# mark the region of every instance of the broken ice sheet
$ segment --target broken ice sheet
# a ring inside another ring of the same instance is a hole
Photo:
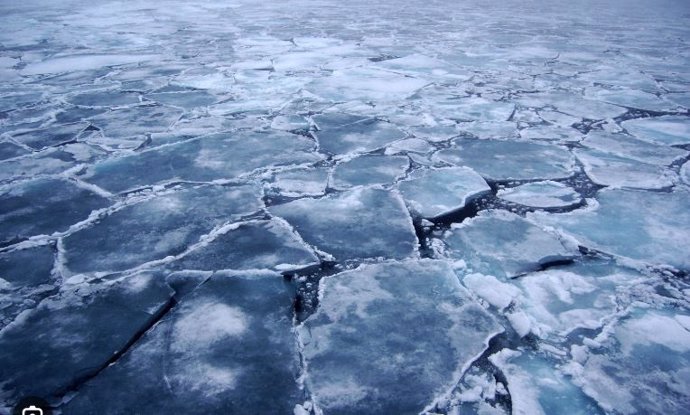
[[[285,414],[291,413],[296,404],[304,401],[303,394],[298,385],[299,356],[292,324],[292,298],[280,274],[259,273],[243,276],[218,273],[189,295],[182,298],[166,317],[150,330],[117,363],[108,367],[97,377],[86,383],[72,400],[64,405],[64,413],[181,413],[195,415],[214,413],[230,414],[247,412]]]
[[[490,210],[482,211],[475,217],[467,220],[460,224],[453,224],[443,239],[450,251],[447,255],[456,260],[463,260],[471,271],[503,278],[512,278],[536,270],[549,263],[571,260],[579,255],[577,249],[562,241],[559,237],[516,215],[505,211]]]
[[[163,132],[169,129],[179,118],[182,114],[181,110],[163,106],[147,105],[113,110],[94,116],[90,120],[93,124],[103,131],[106,137],[116,139],[127,139],[118,147],[129,148],[137,148],[141,142],[140,139],[148,133]]]
[[[55,248],[51,245],[42,245],[19,250],[0,253],[0,330],[24,310],[35,306],[35,301],[44,297],[54,289],[52,285],[57,279],[57,275],[53,273],[53,267],[55,260]]]
[[[555,267],[544,271],[530,273],[514,281],[514,286],[522,291],[521,296],[515,296],[516,308],[522,311],[528,316],[532,333],[542,338],[564,337],[579,328],[594,330],[602,327],[612,319],[620,310],[631,302],[630,293],[634,286],[650,279],[635,271],[624,268],[608,261],[599,263],[579,261],[572,264]]]
[[[564,148],[555,145],[516,141],[461,139],[453,140],[454,147],[437,152],[434,156],[433,160],[461,166],[469,166],[487,179],[494,180],[523,179],[547,179],[564,178],[570,176],[573,172],[575,160],[573,156]]]
[[[587,99],[577,94],[562,92],[547,92],[543,93],[526,93],[515,99],[522,105],[539,109],[543,109],[551,107],[560,112],[580,118],[595,120],[615,118],[625,113],[627,109],[623,107],[595,100]]]
[[[283,196],[291,197],[310,196],[318,196],[324,194],[328,183],[329,169],[322,167],[291,170],[279,172],[274,175],[273,182],[267,185],[271,190],[276,192]]]
[[[30,151],[14,143],[10,142],[0,142],[0,161],[20,156],[27,154]]]
[[[312,250],[282,221],[274,219],[269,221],[250,221],[229,225],[225,231],[214,237],[214,239],[186,255],[174,264],[175,267],[192,270],[255,269],[270,269],[282,271],[303,269],[320,263]]]
[[[284,132],[240,132],[238,133],[220,133],[165,146],[118,158],[112,158],[87,168],[81,177],[82,180],[95,184],[111,192],[120,192],[171,180],[208,181],[234,178],[260,168],[275,165],[291,165],[319,161],[321,157],[312,153],[314,142],[305,137]]]
[[[396,101],[403,99],[411,95],[417,90],[426,85],[429,81],[387,71],[364,67],[358,67],[334,71],[330,76],[317,79],[304,87],[316,95],[332,101],[339,101],[358,100],[379,102]]]
[[[621,123],[622,127],[635,136],[640,139],[666,145],[681,144],[690,144],[690,118],[682,116],[662,116],[660,117],[644,118],[632,119]]]
[[[100,209],[110,205],[110,201],[87,190],[83,189],[68,181],[59,179],[37,179],[7,186],[0,190],[0,244],[24,239],[37,235],[46,235],[65,231],[72,225],[86,219],[92,211]]]
[[[590,343],[591,347],[573,346],[577,351],[576,359],[564,369],[583,390],[588,395],[598,402],[600,407],[611,413],[628,414],[646,413],[661,414],[684,413],[690,404],[690,332],[690,313],[685,309],[673,308],[664,310],[644,308],[633,309],[630,315],[615,325],[609,335]]]
[[[18,133],[13,135],[13,139],[36,150],[51,146],[56,146],[68,142],[76,140],[78,134],[86,128],[88,124],[80,123],[57,125],[50,125],[49,127]]]
[[[690,260],[687,254],[687,247],[690,242],[690,195],[687,190],[677,188],[671,192],[652,192],[637,190],[604,189],[598,192],[596,207],[560,214],[552,214],[537,212],[527,214],[534,221],[563,230],[578,239],[581,245],[624,257],[659,265],[665,264],[684,269],[690,266]]]
[[[364,155],[340,163],[335,166],[329,186],[333,188],[342,190],[357,186],[363,186],[381,184],[391,184],[404,175],[409,166],[409,159],[404,156]]]
[[[126,270],[147,262],[182,253],[188,246],[199,242],[200,237],[208,233],[225,222],[258,211],[262,206],[258,186],[244,185],[240,186],[204,186],[180,190],[129,205],[70,235],[64,239],[65,259],[67,268],[74,273]]]
[[[318,249],[332,255],[339,260],[382,257],[399,259],[415,255],[417,251],[417,240],[411,218],[398,192],[374,188],[357,188],[351,191],[330,195],[317,199],[306,198],[279,205],[269,206],[270,213],[283,218],[289,222],[306,242]]]
[[[594,183],[615,188],[662,189],[671,186],[677,181],[677,175],[672,170],[656,165],[649,164],[599,151],[600,150],[584,149],[575,149],[574,153],[581,162],[587,175]]]
[[[400,182],[398,186],[406,203],[413,212],[425,218],[431,219],[448,214],[463,208],[471,201],[479,196],[490,192],[490,188],[481,176],[468,167],[451,167],[447,168],[417,170],[410,174],[407,180]]]
[[[546,208],[571,207],[579,204],[583,201],[580,195],[573,189],[561,183],[552,181],[543,181],[541,182],[533,182],[524,184],[509,188],[501,188],[497,193],[498,197],[509,201],[531,207]]]
[[[669,165],[676,160],[687,157],[688,151],[664,145],[660,145],[655,143],[636,139],[633,137],[621,134],[613,134],[597,131],[591,131],[586,136],[582,144],[590,148],[609,153],[621,157],[639,161],[645,163],[659,165]]]
[[[662,99],[651,93],[627,88],[606,89],[598,88],[588,88],[585,93],[587,98],[610,103],[625,107],[633,108],[651,111],[667,111],[675,109],[677,105],[671,102]]]
[[[90,285],[63,287],[58,294],[43,301],[34,309],[26,312],[0,332],[0,376],[3,380],[1,395],[7,400],[14,401],[26,396],[39,396],[51,400],[58,399],[83,378],[96,373],[115,353],[120,352],[135,335],[154,320],[156,315],[166,306],[172,295],[172,291],[163,281],[162,276],[157,274],[141,273],[112,282],[106,281]]]
[[[320,283],[318,311],[297,328],[307,369],[306,381],[316,405],[326,413],[354,414],[369,413],[419,413],[450,391],[470,362],[486,348],[488,339],[502,330],[493,317],[472,301],[447,263],[433,260],[412,260],[367,265],[322,279]]]
[[[365,119],[354,123],[351,123],[333,128],[319,127],[319,131],[315,133],[321,150],[329,153],[338,155],[350,153],[365,153],[383,147],[406,136],[403,132],[391,124],[386,122],[374,119]]]
[[[513,415],[544,415],[555,414],[596,415],[604,413],[592,399],[587,396],[565,375],[555,367],[555,363],[545,357],[530,351],[520,351],[509,349],[504,349],[488,357],[490,361],[497,367],[506,378],[511,399]]]

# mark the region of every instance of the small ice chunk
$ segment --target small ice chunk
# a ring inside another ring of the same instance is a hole
[[[581,195],[571,188],[561,183],[552,181],[543,181],[523,184],[515,187],[500,189],[497,193],[498,197],[509,201],[527,206],[540,208],[571,207],[580,204],[582,201]]]
[[[454,224],[444,239],[450,250],[450,256],[455,259],[462,259],[475,271],[501,278],[517,276],[540,269],[541,266],[550,262],[568,260],[580,255],[575,249],[567,247],[559,238],[517,215],[503,211],[489,210],[480,212],[478,216],[467,220],[458,225]]]
[[[318,249],[333,255],[339,260],[384,257],[398,259],[408,257],[416,253],[417,241],[412,221],[400,195],[395,192],[372,188],[357,188],[347,192],[328,196],[318,199],[301,199],[284,204],[268,207],[271,214],[283,217],[295,228],[305,241]]]
[[[462,209],[467,203],[481,195],[490,192],[490,188],[481,176],[468,167],[451,167],[446,168],[417,170],[410,174],[408,179],[399,183],[399,188],[407,205],[416,213],[425,218],[435,218]]]
[[[565,149],[555,145],[515,141],[454,139],[455,148],[442,150],[434,155],[434,160],[461,166],[469,166],[487,179],[496,180],[521,179],[543,179],[564,178],[571,175],[575,161],[572,155]]]
[[[297,328],[307,369],[306,381],[317,405],[327,413],[354,414],[369,413],[375,407],[377,413],[395,414],[420,413],[437,398],[449,392],[466,366],[487,347],[488,339],[501,329],[491,315],[471,300],[446,261],[411,260],[367,265],[320,280],[319,310]]]
[[[379,184],[390,184],[394,182],[403,175],[409,166],[409,159],[404,156],[365,155],[346,161],[342,162],[335,167],[329,186],[335,189],[346,189],[355,186],[363,186]]]
[[[640,139],[666,145],[685,144],[690,144],[690,123],[687,117],[681,116],[660,116],[662,117],[645,118],[641,118],[625,121],[621,124],[627,131]]]

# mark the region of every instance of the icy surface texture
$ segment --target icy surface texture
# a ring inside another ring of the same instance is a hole
[[[516,203],[528,206],[544,208],[555,207],[564,207],[576,205],[581,202],[581,198],[579,194],[571,188],[561,183],[552,181],[545,181],[528,183],[514,187],[502,189],[497,192],[497,196],[503,199]]]
[[[384,257],[400,259],[415,255],[417,242],[411,219],[398,192],[372,188],[360,188],[348,192],[319,199],[302,199],[268,208],[270,212],[287,220],[301,236],[304,240],[319,250],[331,255],[338,260]]]
[[[407,180],[400,183],[399,188],[406,202],[412,211],[425,218],[433,218],[463,208],[470,200],[491,190],[482,177],[473,170],[466,167],[453,167],[430,170],[418,170],[411,174]]]
[[[461,259],[474,271],[501,277],[513,277],[538,269],[542,266],[551,262],[568,260],[578,255],[577,250],[565,244],[558,236],[539,227],[512,213],[494,210],[482,212],[476,217],[457,225],[453,225],[444,238],[451,256],[456,259]]]
[[[477,140],[460,139],[454,141],[454,148],[439,151],[436,156],[438,161],[461,166],[469,166],[487,179],[496,180],[519,179],[544,179],[566,177],[571,176],[574,162],[572,155],[563,148],[554,145],[515,141]]]
[[[159,275],[145,274],[136,274],[120,281],[106,282],[73,287],[65,287],[55,296],[42,302],[38,307],[24,314],[0,332],[0,375],[9,382],[4,384],[2,393],[6,396],[41,396],[54,398],[62,395],[83,377],[96,374],[111,357],[125,348],[133,333],[150,323],[166,305],[173,292]]]
[[[318,311],[297,328],[309,371],[307,382],[317,404],[327,413],[418,413],[453,386],[458,374],[485,348],[489,337],[499,331],[499,326],[489,314],[470,299],[448,264],[441,261],[422,260],[368,265],[323,279],[320,286]]]
[[[257,274],[241,276],[219,274],[203,284],[171,310],[167,317],[149,331],[118,364],[109,367],[64,408],[67,413],[137,413],[141,412],[162,413],[179,410],[189,414],[222,413],[238,413],[250,408],[260,413],[288,413],[302,400],[297,381],[299,374],[297,345],[291,322],[291,298],[279,274]]]
[[[678,414],[687,412],[690,294],[690,12],[686,0],[613,0],[397,1],[101,0],[26,0],[0,2],[0,297],[0,413],[11,413],[18,400],[29,393],[46,397],[57,414],[215,413],[338,414]]]
[[[257,211],[261,206],[258,197],[258,189],[250,185],[243,185],[238,187],[224,186],[205,186],[182,190],[156,197],[124,207],[87,227],[72,234],[64,239],[66,268],[75,273],[102,271],[115,271],[129,269],[146,262],[180,254],[190,245],[199,242],[200,238],[228,221]]]
[[[553,215],[536,213],[532,215],[536,221],[562,229],[577,238],[580,244],[609,253],[654,264],[666,264],[682,269],[687,269],[690,265],[690,258],[686,255],[688,243],[690,243],[690,196],[687,190],[679,189],[669,193],[626,190],[603,190],[599,192],[596,205],[586,210],[563,214]]]

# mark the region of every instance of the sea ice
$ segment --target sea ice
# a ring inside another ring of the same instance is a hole
[[[11,142],[0,142],[0,161],[12,158],[21,156],[29,153],[29,151]]]
[[[182,253],[189,245],[199,242],[200,237],[226,222],[244,215],[256,212],[261,208],[259,188],[251,185],[241,186],[206,186],[191,188],[160,196],[127,206],[103,218],[91,226],[74,233],[64,239],[66,267],[74,273],[124,270],[151,261]]]
[[[366,67],[358,67],[334,71],[331,76],[320,78],[307,85],[306,89],[317,95],[332,101],[362,100],[379,102],[396,101],[406,98],[419,89],[427,85],[428,81],[387,71]]]
[[[361,121],[344,125],[334,128],[321,128],[315,134],[318,140],[320,150],[330,153],[338,155],[350,153],[363,153],[378,149],[392,142],[405,137],[405,134],[394,126],[388,123],[374,119],[366,119]]]
[[[318,161],[320,158],[312,153],[314,142],[305,137],[283,132],[262,133],[258,132],[244,132],[240,133],[220,133],[153,149],[135,154],[107,160],[89,167],[80,178],[85,181],[92,183],[112,192],[119,192],[157,183],[176,180],[199,181],[234,178],[240,175],[250,173],[256,169],[269,166],[298,164]]]
[[[450,231],[444,236],[444,240],[450,250],[449,254],[451,258],[464,261],[472,271],[503,278],[511,278],[540,269],[542,265],[552,262],[572,259],[578,255],[577,249],[565,245],[563,241],[553,234],[548,232],[517,215],[505,211],[489,210],[480,212],[478,216],[469,219],[460,224],[453,224]]]
[[[599,347],[586,348],[581,358],[566,367],[566,371],[573,377],[575,382],[605,410],[612,413],[627,414],[647,413],[658,414],[683,413],[690,403],[690,331],[682,322],[690,318],[686,311],[675,310],[634,309],[628,318],[615,325],[611,334],[604,340],[598,339]]]
[[[634,190],[605,189],[598,192],[596,207],[562,214],[550,214],[537,212],[528,214],[535,221],[564,230],[578,239],[581,245],[617,255],[655,264],[666,264],[683,269],[690,267],[690,258],[686,255],[687,251],[686,247],[690,244],[690,197],[688,190],[677,189],[671,192],[653,192]]]
[[[398,186],[403,197],[410,210],[425,218],[436,218],[443,215],[448,214],[463,208],[471,201],[481,195],[489,193],[491,189],[480,175],[468,167],[450,167],[446,168],[417,170],[410,174],[407,180],[400,182]]]
[[[291,197],[310,196],[319,196],[325,193],[328,182],[329,170],[321,167],[284,171],[276,173],[272,183],[268,186],[283,196]]]
[[[339,163],[335,168],[329,186],[333,188],[342,190],[355,186],[363,186],[379,184],[391,184],[404,175],[409,166],[409,159],[404,156],[365,155]]]
[[[490,361],[501,370],[507,381],[507,386],[510,393],[512,406],[512,415],[539,415],[558,414],[587,415],[604,415],[603,411],[587,396],[547,359],[530,351],[518,351],[510,349],[504,349],[488,357]]]
[[[307,268],[318,264],[319,260],[311,249],[290,229],[281,221],[273,219],[269,221],[253,221],[230,225],[226,231],[216,236],[211,241],[187,254],[175,263],[175,267],[191,270],[217,270],[230,269],[234,270],[253,269],[270,269],[283,271]]]
[[[103,208],[111,204],[108,200],[87,190],[81,188],[66,180],[54,179],[36,179],[6,187],[0,191],[0,244],[28,238],[37,235],[49,235],[55,232],[64,232],[72,225],[87,218],[92,211]]]
[[[292,323],[292,299],[280,274],[261,273],[244,276],[220,273],[215,275],[190,294],[182,298],[166,317],[149,331],[114,365],[109,366],[95,378],[83,386],[75,397],[63,407],[65,413],[181,413],[192,415],[214,413],[230,414],[244,412],[290,414],[297,403],[303,402],[302,393],[298,386],[298,355]]]
[[[563,178],[571,175],[574,164],[574,157],[565,149],[555,145],[515,141],[484,140],[468,139],[455,139],[453,148],[442,150],[435,154],[434,160],[456,165],[470,167],[489,180],[528,179],[544,179]]]
[[[660,145],[646,141],[636,139],[626,135],[592,131],[586,135],[585,140],[581,143],[593,149],[613,154],[617,156],[639,161],[645,163],[659,165],[669,165],[676,160],[686,157],[688,155],[688,151],[664,145]]]
[[[677,181],[677,175],[669,169],[656,165],[648,164],[597,150],[587,149],[575,149],[574,153],[584,166],[585,171],[592,181],[598,184],[615,188],[660,189],[671,186]]]
[[[561,183],[552,181],[541,181],[528,183],[509,188],[498,189],[497,196],[508,201],[532,207],[545,208],[570,207],[575,206],[583,202],[579,193],[567,186]]]
[[[679,116],[663,116],[659,117],[634,119],[622,122],[621,124],[628,132],[641,139],[667,145],[680,144],[690,144],[690,123],[687,117]]]
[[[382,257],[399,259],[415,255],[417,248],[417,240],[411,218],[401,198],[396,192],[373,188],[358,188],[353,190],[316,199],[307,198],[269,207],[270,213],[284,218],[294,227],[304,240],[316,248],[334,256],[339,260]]]
[[[489,338],[500,331],[500,327],[485,310],[472,301],[447,263],[433,260],[413,260],[367,265],[322,279],[320,283],[318,311],[297,328],[307,369],[306,381],[318,407],[326,413],[354,414],[369,413],[420,413],[451,389],[469,363],[485,349]]]
[[[38,396],[52,400],[59,398],[82,379],[96,373],[115,353],[120,352],[137,333],[154,319],[156,314],[165,307],[172,295],[172,291],[158,274],[141,273],[113,282],[106,281],[89,285],[63,286],[59,293],[41,302],[35,309],[27,311],[0,332],[0,376],[3,380],[2,394],[14,400],[27,396]]]

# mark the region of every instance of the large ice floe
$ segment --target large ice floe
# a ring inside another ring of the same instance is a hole
[[[138,0],[67,1],[25,0],[0,2],[0,296],[0,414],[19,413],[27,397],[43,398],[55,415],[193,414],[394,415],[689,414],[690,398],[690,13],[684,0],[532,1],[296,1]]]

